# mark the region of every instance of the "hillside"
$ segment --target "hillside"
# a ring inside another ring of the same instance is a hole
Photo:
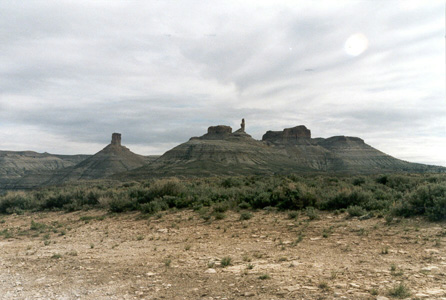
[[[273,132],[269,130],[261,139],[269,145],[281,150],[285,150],[289,157],[294,160],[297,164],[306,166],[318,171],[354,174],[363,173],[404,172],[434,172],[439,171],[444,168],[408,162],[395,158],[380,151],[365,143],[362,139],[357,137],[337,136],[326,138],[311,138],[311,132],[305,126],[301,125],[293,128],[287,128],[282,131]]]
[[[150,156],[142,156],[134,153],[124,146],[121,145],[121,134],[113,133],[111,143],[94,155],[54,155],[46,153],[42,154],[30,151],[20,152],[0,151],[0,191],[23,189],[30,189],[42,186],[85,180],[101,179],[117,173],[128,171],[152,162],[159,157],[154,155]]]
[[[153,163],[115,177],[121,179],[166,176],[194,176],[284,174],[293,173],[328,173],[363,174],[391,172],[445,172],[445,168],[405,162],[388,155],[372,147],[359,138],[353,137],[338,136],[327,138],[311,138],[311,131],[302,125],[291,128],[287,128],[282,131],[267,131],[260,142],[245,132],[245,124],[243,120],[241,128],[232,133],[232,127],[221,125],[209,127],[207,133],[200,137],[193,137],[188,141],[168,151]]]
[[[121,145],[121,134],[117,133],[113,133],[111,143],[97,153],[72,167],[60,170],[54,173],[52,177],[44,184],[56,184],[69,181],[88,180],[105,178],[111,175],[131,170],[142,166],[147,163],[150,159],[132,152],[126,147]]]
[[[224,175],[273,174],[278,171],[287,172],[305,172],[312,171],[308,168],[294,165],[285,151],[278,150],[269,146],[261,141],[255,140],[241,129],[233,133],[231,127],[220,125],[209,127],[207,133],[200,137],[193,137],[187,142],[179,145],[168,151],[153,163],[140,168],[126,174],[124,176],[134,177],[157,176],[171,176],[178,175],[191,176]]]
[[[436,172],[446,172],[446,168],[406,162],[388,155],[367,144],[359,137],[338,136],[327,138],[311,138],[311,131],[302,125],[280,131],[267,131],[260,140],[253,139],[245,130],[245,123],[242,119],[241,128],[233,132],[231,127],[223,125],[209,127],[207,133],[199,137],[194,137],[159,156],[142,156],[132,152],[121,144],[121,135],[116,133],[112,135],[112,142],[93,156],[84,155],[54,155],[46,153],[0,151],[0,190],[17,189],[28,189],[41,186],[86,180],[109,178],[120,180],[137,180],[153,177],[166,177],[175,176],[186,177],[288,174],[292,173],[309,174],[333,173],[338,174],[364,174],[406,172],[413,173]]]
[[[29,182],[35,182],[29,184],[32,186],[40,184],[44,180],[49,178],[53,172],[64,168],[71,167],[81,162],[89,157],[89,155],[57,155],[46,153],[39,153],[31,151],[0,151],[0,191],[6,189],[13,189],[22,186],[21,182],[26,178],[33,178]]]

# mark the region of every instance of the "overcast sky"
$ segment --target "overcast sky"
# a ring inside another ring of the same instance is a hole
[[[62,154],[95,153],[109,143],[113,132],[122,132],[122,143],[138,154],[161,154],[178,144],[205,133],[208,126],[222,124],[238,129],[241,118],[246,118],[246,131],[259,140],[267,130],[280,130],[298,125],[306,125],[315,137],[328,137],[337,135],[358,136],[377,149],[405,160],[446,166],[445,33],[445,5],[443,0],[433,0],[293,1],[155,1],[4,1],[0,1],[0,150],[30,150]]]

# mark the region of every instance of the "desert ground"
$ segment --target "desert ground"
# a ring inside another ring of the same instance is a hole
[[[139,213],[111,214],[101,210],[70,212],[41,212],[0,216],[0,299],[7,299],[269,299],[415,299],[446,299],[446,224],[428,222],[420,218],[386,220],[375,217],[364,220],[349,217],[346,212],[338,214],[319,212],[319,217],[312,220],[305,214],[270,211],[244,212],[226,212],[218,217],[204,217],[191,210],[172,210],[149,218]]]

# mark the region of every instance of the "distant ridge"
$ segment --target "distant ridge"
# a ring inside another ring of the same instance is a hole
[[[53,172],[69,167],[73,166],[88,158],[91,155],[58,155],[46,153],[39,153],[32,151],[0,151],[0,190],[15,189],[20,189],[37,186],[50,177]]]
[[[362,139],[355,137],[337,136],[329,138],[311,138],[311,131],[302,125],[280,131],[267,131],[260,142],[245,132],[245,122],[243,118],[240,130],[233,132],[231,127],[223,125],[209,127],[207,133],[200,137],[193,137],[188,141],[173,148],[152,163],[123,174],[119,174],[116,178],[139,178],[165,176],[197,176],[267,174],[318,173],[368,174],[390,172],[445,172],[446,168],[406,162],[388,155],[366,144]]]
[[[142,166],[156,159],[159,156],[143,156],[133,153],[126,147],[121,145],[121,134],[117,133],[113,133],[111,143],[94,155],[54,155],[45,153],[43,154],[28,151],[24,152],[16,152],[0,151],[0,191],[5,190],[30,189],[42,186],[53,185],[68,182],[76,182],[82,180],[90,180],[107,178],[111,175],[131,170]],[[24,164],[27,168],[24,172],[20,169]],[[3,157],[9,158],[10,162],[6,163],[7,159]],[[5,174],[14,174],[9,176]]]
[[[221,125],[209,127],[207,133],[199,137],[194,137],[168,151],[161,156],[142,156],[134,153],[121,144],[121,134],[113,132],[111,143],[94,155],[56,155],[26,151],[20,152],[0,151],[0,191],[12,189],[28,189],[48,185],[106,178],[116,180],[140,180],[152,177],[167,177],[174,176],[185,177],[286,174],[296,173],[303,174],[366,174],[404,172],[405,173],[446,172],[445,167],[427,165],[407,162],[388,155],[372,147],[357,137],[338,136],[327,138],[311,138],[311,131],[302,125],[280,131],[267,131],[260,140],[253,139],[245,130],[245,120],[243,119],[239,129],[233,132],[231,126]]]

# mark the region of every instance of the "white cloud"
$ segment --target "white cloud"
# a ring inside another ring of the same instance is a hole
[[[146,154],[160,154],[191,136],[205,133],[207,126],[224,123],[237,127],[242,117],[246,118],[248,132],[259,139],[265,131],[304,124],[312,130],[314,136],[358,135],[377,148],[401,158],[446,165],[443,151],[446,138],[444,71],[444,1],[333,1],[329,0],[309,1],[218,1],[207,2],[187,0],[182,2],[166,1],[135,2],[119,1],[71,1],[21,2],[3,1],[0,5],[0,149],[31,150],[65,153],[92,153],[109,141],[110,134],[115,131],[123,132],[123,141]],[[369,43],[367,50],[357,57],[348,56],[343,49],[348,36],[359,32],[363,33]],[[417,145],[430,145],[427,149]]]

